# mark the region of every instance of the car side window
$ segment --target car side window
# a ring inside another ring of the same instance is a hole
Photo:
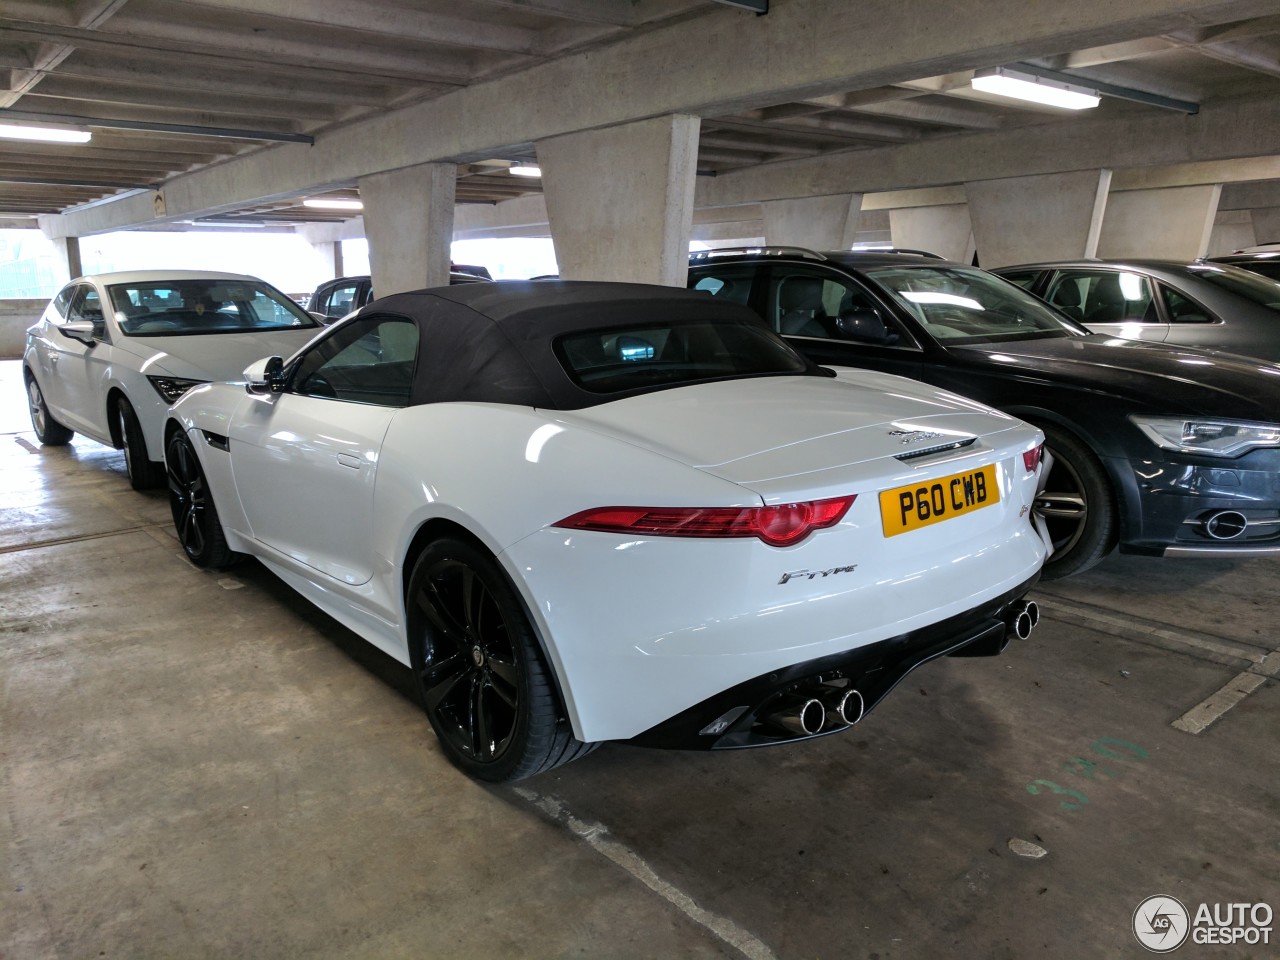
[[[312,308],[328,317],[336,319],[344,316],[358,308],[361,304],[356,301],[360,287],[359,281],[334,287],[328,292],[324,304]]]
[[[1213,323],[1213,318],[1209,311],[1200,304],[1165,284],[1160,286],[1171,321],[1175,323]]]
[[[54,300],[53,305],[55,310],[61,318],[66,319],[71,302],[77,290],[79,285],[73,283],[64,287]]]
[[[717,299],[747,305],[749,300],[757,267],[752,264],[720,264],[698,269],[695,273],[691,273],[689,280],[689,288],[705,292]]]
[[[292,380],[291,392],[306,396],[385,406],[401,407],[409,405],[417,355],[419,334],[417,324],[406,317],[368,317],[342,326],[333,334],[320,342],[302,357]]]
[[[775,331],[784,335],[854,342],[874,345],[914,347],[911,337],[892,315],[865,289],[852,280],[828,273],[774,266],[770,279],[767,310],[770,324]]]
[[[68,322],[89,322],[93,324],[95,337],[101,338],[104,334],[105,330],[102,302],[97,289],[90,284],[82,284],[71,304],[67,317]]]
[[[1018,271],[1001,272],[999,275],[1005,279],[1025,289],[1029,289],[1033,286],[1040,275],[1040,271],[1036,270]]]
[[[1159,323],[1150,280],[1134,272],[1074,270],[1058,272],[1043,297],[1061,312],[1084,324],[1117,323]]]

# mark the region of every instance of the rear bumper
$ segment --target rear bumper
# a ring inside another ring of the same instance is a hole
[[[843,725],[830,726],[810,735],[788,735],[762,721],[785,699],[823,685],[851,687],[861,695],[864,717],[903,679],[918,667],[942,656],[989,656],[1001,653],[1011,637],[1007,622],[1038,578],[1038,574],[1010,591],[940,622],[847,652],[798,663],[751,679],[719,693],[645,731],[630,741],[639,745],[675,749],[736,749],[770,745],[836,733],[849,728]]]

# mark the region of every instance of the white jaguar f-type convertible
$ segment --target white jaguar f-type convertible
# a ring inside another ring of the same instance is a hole
[[[748,747],[820,736],[859,721],[908,671],[940,655],[993,655],[1035,626],[1037,608],[1024,598],[1047,554],[1030,512],[1041,468],[1042,434],[1015,418],[913,381],[867,371],[833,372],[801,358],[746,308],[691,291],[614,283],[542,282],[469,285],[394,295],[364,306],[287,361],[270,357],[245,370],[247,382],[196,386],[172,407],[164,435],[172,512],[185,553],[198,565],[217,567],[250,553],[330,615],[411,668],[430,720],[450,760],[476,778],[506,782],[548,770],[608,739],[694,749]]]

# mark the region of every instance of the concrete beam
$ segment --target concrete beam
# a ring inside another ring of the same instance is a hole
[[[761,204],[765,241],[772,245],[788,245],[806,247],[817,250],[847,250],[852,246],[857,230],[862,197],[856,194],[826,196],[769,201]]]
[[[1250,183],[1238,183],[1224,185],[1219,208],[1223,210],[1249,210],[1259,208],[1280,208],[1280,178],[1265,181]],[[1280,177],[1280,172],[1275,176]]]
[[[993,0],[959,18],[944,0],[887,6],[872,18],[850,17],[847,0],[776,0],[768,17],[753,17],[719,6],[695,17],[641,32],[609,46],[572,55],[327,132],[311,148],[289,144],[173,179],[165,188],[173,211],[194,216],[220,206],[306,190],[316,185],[434,161],[466,161],[573,132],[672,114],[717,116],[784,102],[1048,54],[1068,49],[1248,18],[1274,10],[1274,0],[1129,0],[1119,9],[1113,0],[1075,0],[1067,17],[1056,4]],[[105,229],[119,229],[140,223],[123,207]],[[1126,124],[1123,140],[1146,149],[1153,143]],[[259,41],[256,55],[289,47],[288,41]],[[863,191],[857,188],[791,192],[790,196]],[[742,56],[744,49],[768,52],[764,70],[758,57]],[[928,22],[946,22],[946,29],[921,30]],[[1261,141],[1266,123],[1249,125]],[[73,212],[72,232],[85,232]],[[768,190],[755,190],[749,201],[768,196]],[[902,183],[881,183],[877,189],[902,187]],[[977,178],[969,173],[940,182]]]
[[[1255,186],[1250,181],[1280,180],[1280,155],[1194,163],[1176,164],[1160,167],[1146,167],[1115,171],[1111,188],[1112,192],[1170,187],[1221,184],[1233,184],[1231,191],[1248,190]],[[1233,208],[1247,208],[1258,204],[1248,203]],[[1227,192],[1224,188],[1224,199]]]
[[[1206,254],[1214,224],[1221,188],[1217,184],[1141,191],[1127,191],[1109,196],[1098,243],[1098,256],[1106,258],[1148,257],[1191,260]]]
[[[448,283],[457,170],[454,164],[429,164],[361,178],[359,186],[365,209],[364,219],[368,237],[374,288],[380,296]]]
[[[971,182],[966,185],[975,241],[982,266],[990,268],[1028,262],[1088,258],[1096,255],[1111,176],[1109,169]]]
[[[702,180],[698,185],[698,206],[713,206],[791,197],[940,186],[972,181],[1115,167],[1132,168],[1277,155],[1274,131],[1280,127],[1280,99],[1266,97],[1225,100],[1208,104],[1196,115],[1121,112],[1117,115],[1027,126],[1013,129],[922,141],[900,146],[771,163]]]
[[[699,121],[696,117],[674,115],[602,130],[588,131],[539,142],[536,147],[561,277],[568,279],[618,280],[684,286],[687,278],[688,246],[692,215]]]

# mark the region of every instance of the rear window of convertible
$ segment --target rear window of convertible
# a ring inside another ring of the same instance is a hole
[[[563,335],[554,342],[557,356],[574,383],[590,392],[609,393],[719,379],[768,375],[794,375],[812,372],[809,365],[791,347],[766,329],[746,322],[705,320],[647,324]]]

